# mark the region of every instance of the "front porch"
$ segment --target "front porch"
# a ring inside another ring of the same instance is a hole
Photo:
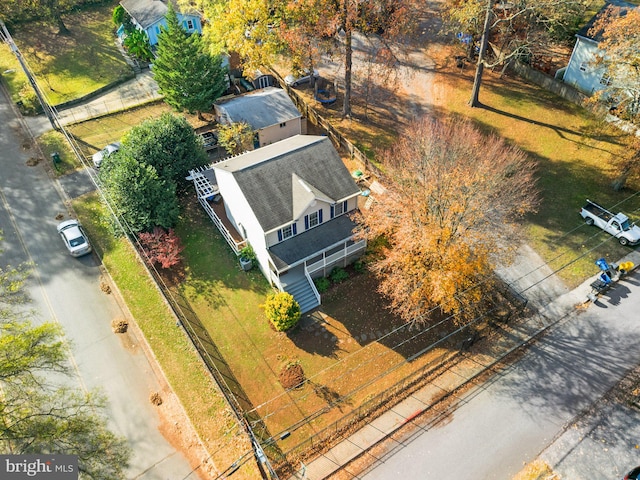
[[[357,224],[347,215],[343,215],[269,248],[270,281],[281,290],[291,293],[300,305],[303,313],[317,307],[321,302],[321,298],[312,279],[320,277],[328,276],[332,269],[338,266],[344,267],[363,254],[366,247],[366,240],[357,241],[353,239],[354,230]]]

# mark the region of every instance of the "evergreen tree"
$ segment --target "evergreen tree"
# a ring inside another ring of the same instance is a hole
[[[199,137],[184,117],[166,112],[159,118],[147,120],[131,129],[122,140],[122,149],[138,161],[154,167],[160,178],[177,185],[179,189],[191,183],[184,180],[190,170],[208,163],[208,159]]]
[[[153,65],[154,77],[159,86],[159,90],[164,96],[167,103],[178,111],[186,111],[197,114],[201,119],[201,112],[211,110],[213,103],[223,93],[226,88],[225,70],[222,66],[222,58],[218,56],[213,56],[206,51],[200,36],[196,34],[190,35],[180,25],[177,15],[170,1],[166,17],[167,25],[158,36],[158,45],[156,58]]]
[[[161,178],[155,168],[132,157],[125,147],[118,152],[112,155],[101,164],[99,175],[105,195],[115,207],[118,213],[126,222],[133,232],[150,231],[156,226],[160,226],[166,229],[171,228],[176,224],[180,210],[176,192],[176,185],[171,181]]]

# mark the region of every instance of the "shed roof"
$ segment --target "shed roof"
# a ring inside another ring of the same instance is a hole
[[[298,135],[212,165],[214,169],[231,172],[264,231],[268,232],[297,220],[296,215],[300,215],[314,200],[325,201],[336,203],[360,194],[360,189],[355,183],[328,137]]]
[[[268,126],[275,125],[301,117],[300,113],[293,102],[285,91],[279,88],[273,87],[266,87],[266,88],[258,90],[223,101],[215,104],[220,108],[223,108],[227,113],[230,119],[236,123],[245,122],[249,124],[253,130],[259,130]]]

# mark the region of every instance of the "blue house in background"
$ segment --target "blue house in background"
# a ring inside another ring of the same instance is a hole
[[[123,0],[119,3],[127,12],[138,29],[145,31],[148,36],[150,45],[153,47],[158,43],[158,36],[162,27],[166,27],[166,23],[165,16],[168,8],[166,1],[160,0]],[[186,13],[182,13],[177,5],[174,1],[173,4],[179,20],[186,31],[190,33],[202,33],[202,24],[200,14],[194,10]],[[120,36],[122,28],[117,32]]]

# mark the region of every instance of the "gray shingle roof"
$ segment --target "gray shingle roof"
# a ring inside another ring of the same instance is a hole
[[[144,29],[146,29],[164,17],[167,12],[167,1],[159,0],[122,0],[120,4],[140,25]],[[172,0],[173,5],[176,12],[182,12],[191,15],[199,15],[196,11],[192,9],[185,10],[179,7],[175,0]]]
[[[335,202],[360,194],[360,189],[355,183],[328,137],[301,135],[292,137],[238,156],[213,165],[213,169],[219,169],[233,173],[235,179],[252,209],[263,230],[268,232],[294,221],[294,201],[296,205],[295,211],[300,212],[299,202],[308,203],[312,200],[310,196],[301,195],[300,180],[309,186],[314,196],[320,200],[329,199]]]
[[[145,29],[152,25],[166,15],[167,9],[166,3],[160,0],[122,0],[120,3],[125,10],[139,23],[141,27]]]
[[[282,123],[301,117],[301,114],[286,92],[282,89],[274,87],[269,87],[238,96],[228,100],[217,103],[217,105],[225,109],[231,120],[235,123],[246,122],[255,130]]]
[[[338,243],[351,238],[356,228],[356,223],[347,215],[342,215],[329,222],[325,222],[321,225],[304,232],[291,238],[284,242],[279,243],[269,248],[269,254],[274,264],[278,270],[282,270],[289,266],[294,265]]]

